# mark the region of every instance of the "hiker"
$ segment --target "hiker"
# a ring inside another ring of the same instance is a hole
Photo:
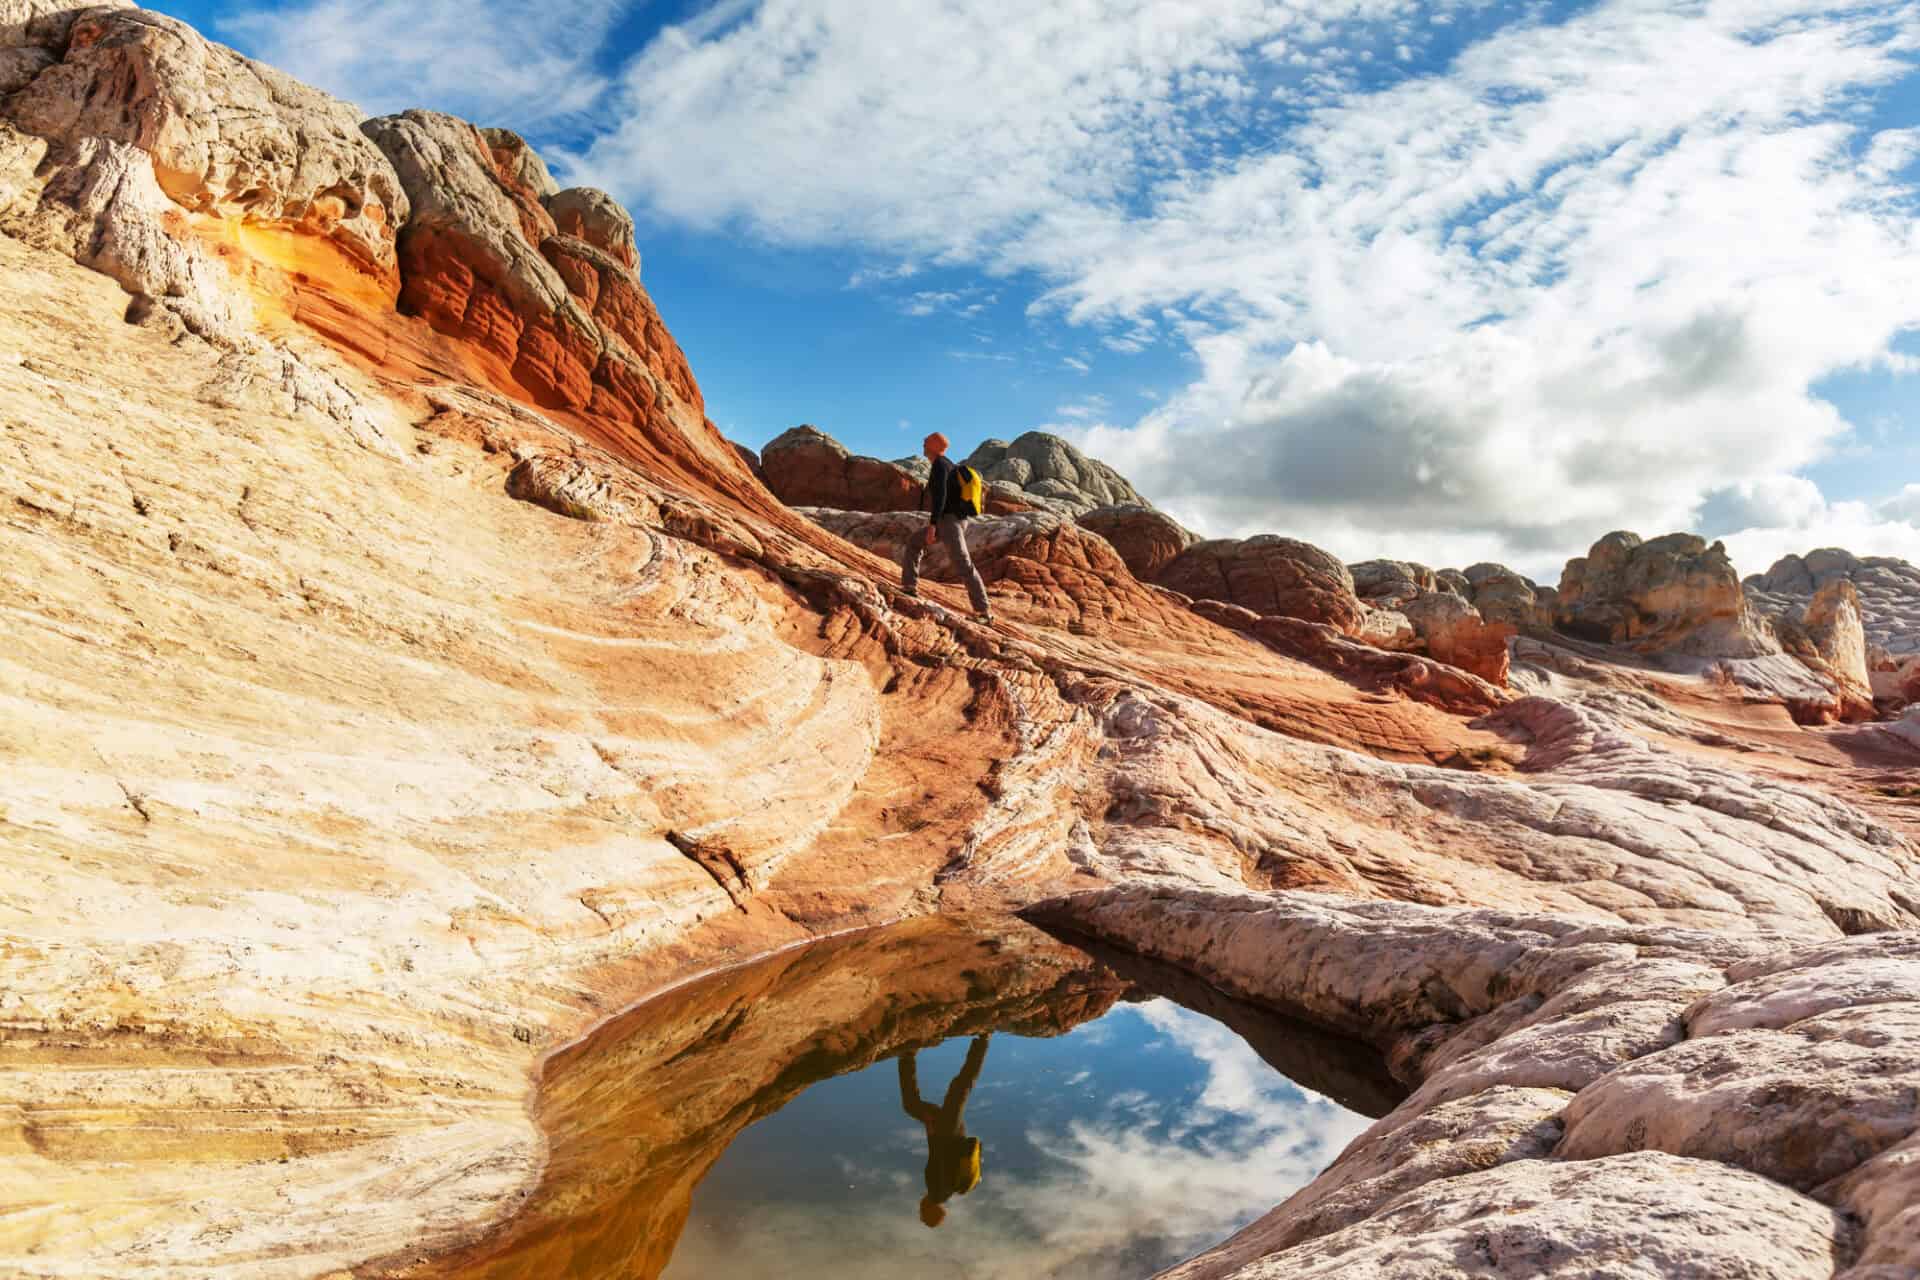
[[[924,533],[910,537],[902,561],[902,589],[908,596],[917,596],[918,572],[921,557],[937,538],[944,543],[965,584],[976,614],[984,622],[991,623],[993,618],[985,587],[972,561],[965,539],[964,520],[984,512],[980,505],[983,493],[977,474],[970,468],[956,467],[945,455],[950,442],[938,431],[926,437],[922,449],[932,466],[920,503],[924,506],[931,500],[931,517]],[[972,480],[973,495],[963,494],[962,473]]]
[[[954,1194],[966,1194],[980,1181],[981,1143],[965,1133],[963,1109],[984,1063],[989,1037],[981,1034],[972,1041],[961,1070],[952,1081],[938,1110],[919,1097],[914,1051],[903,1054],[898,1060],[902,1104],[908,1115],[924,1124],[930,1150],[924,1175],[928,1194],[919,1201],[920,1220],[930,1228],[937,1228],[947,1215],[943,1203]]]

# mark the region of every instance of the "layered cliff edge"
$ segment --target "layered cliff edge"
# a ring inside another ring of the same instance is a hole
[[[996,525],[990,575],[1001,626],[976,627],[945,588],[907,600],[880,555],[897,531],[811,518],[779,501],[705,417],[697,380],[643,287],[631,220],[603,192],[561,189],[518,137],[427,112],[373,120],[152,12],[0,0],[0,564],[0,732],[5,1054],[0,1071],[0,1270],[28,1276],[398,1275],[514,1211],[545,1161],[527,1104],[542,1056],[648,991],[721,963],[884,919],[1105,893],[1334,895],[1344,927],[1392,953],[1419,912],[1501,910],[1501,928],[1680,937],[1720,969],[1920,928],[1916,734],[1878,723],[1813,731],[1720,672],[1657,670],[1614,644],[1501,634],[1502,679],[1467,669],[1490,651],[1453,606],[1438,607],[1417,653],[1349,570],[1280,546],[1139,546],[1254,593],[1244,603],[1140,580],[1115,539],[1041,508]],[[1558,1060],[1488,996],[1413,1005],[1347,993],[1345,1033],[1497,1047],[1521,1065]],[[1916,1122],[1849,1061],[1794,1080],[1862,1130],[1858,1168],[1909,1149]],[[1880,1005],[1913,1007],[1915,961],[1890,943],[1874,953]],[[1644,1153],[1640,1187],[1652,1197],[1725,1152]],[[1920,1062],[1920,1040],[1894,1017],[1872,1024],[1881,1072]],[[1082,907],[1074,925],[1148,950],[1135,914]],[[1307,1238],[1273,1236],[1233,1265],[1279,1267]],[[1833,1230],[1863,1240],[1858,1196]],[[1329,1002],[1361,977],[1329,973]]]

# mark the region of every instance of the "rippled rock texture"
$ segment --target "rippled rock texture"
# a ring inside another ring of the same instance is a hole
[[[1218,1249],[1166,1274],[1179,1280],[1294,1276],[1591,1275],[1599,1257],[1630,1258],[1635,1274],[1876,1277],[1905,1274],[1920,1265],[1912,1163],[1920,1130],[1920,934],[1883,933],[1808,945],[1677,928],[1625,928],[1544,916],[1434,909],[1302,895],[1287,898],[1139,889],[1092,894],[1032,908],[1031,918],[1182,966],[1219,989],[1376,1043],[1413,1092],[1312,1183]]]

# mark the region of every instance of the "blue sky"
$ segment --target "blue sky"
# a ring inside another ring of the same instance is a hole
[[[1744,572],[1821,544],[1920,559],[1920,236],[1914,220],[1920,137],[1920,6],[1909,2],[1569,0],[1065,0],[1046,6],[1019,0],[720,0],[716,3],[531,0],[225,0],[158,6],[373,113],[424,104],[522,131],[564,178],[609,188],[637,215],[647,283],[691,358],[716,422],[750,445],[809,420],[862,451],[897,457],[936,427],[962,443],[1039,427],[1074,436],[1203,533],[1288,532],[1356,559],[1387,554],[1452,564],[1499,558],[1543,578],[1609,528],[1694,529],[1727,538]]]

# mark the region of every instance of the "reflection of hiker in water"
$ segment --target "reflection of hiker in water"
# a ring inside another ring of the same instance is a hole
[[[984,1063],[989,1038],[983,1034],[972,1041],[962,1068],[950,1084],[941,1107],[937,1109],[920,1099],[914,1052],[905,1053],[898,1059],[902,1104],[908,1115],[921,1122],[926,1129],[929,1147],[925,1175],[927,1194],[920,1202],[920,1219],[929,1227],[938,1227],[946,1215],[944,1204],[954,1193],[967,1194],[980,1180],[981,1143],[965,1133],[963,1109]]]

